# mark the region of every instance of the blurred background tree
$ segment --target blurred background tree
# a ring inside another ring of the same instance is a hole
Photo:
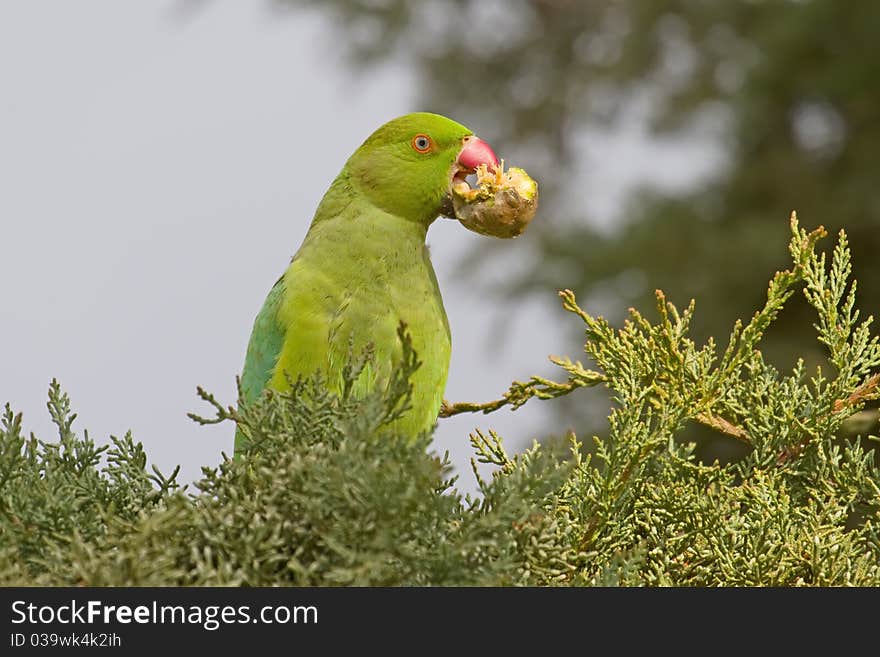
[[[620,321],[628,306],[651,307],[655,287],[679,305],[698,299],[695,333],[701,340],[725,331],[737,317],[748,318],[762,302],[765,281],[782,265],[790,210],[797,209],[805,226],[824,224],[832,234],[844,226],[850,236],[863,310],[870,312],[880,306],[880,261],[873,257],[880,246],[880,159],[880,3],[827,0],[753,1],[707,0],[456,0],[416,2],[396,0],[272,0],[277,9],[324,11],[336,27],[327,53],[342,53],[355,70],[402,60],[417,73],[419,105],[477,127],[509,161],[523,165],[542,185],[542,207],[526,238],[517,244],[519,262],[498,284],[478,270],[510,245],[482,239],[463,272],[513,300],[563,287],[573,288],[585,306]],[[724,150],[723,162],[706,182],[681,192],[647,187],[630,196],[609,226],[602,226],[583,209],[583,182],[620,155],[611,151],[586,159],[584,141],[625,121],[642,121],[653,134],[682,143],[713,138]],[[766,338],[766,355],[781,368],[789,369],[796,354],[810,354],[812,367],[825,361],[813,342],[806,304],[798,298]],[[570,419],[580,430],[592,430],[608,406],[588,412],[569,406]],[[716,441],[704,441],[703,456],[729,458]]]

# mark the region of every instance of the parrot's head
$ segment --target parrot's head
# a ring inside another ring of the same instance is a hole
[[[493,169],[499,163],[492,149],[464,126],[443,116],[430,113],[413,113],[396,118],[377,129],[350,158],[347,166],[353,182],[373,204],[389,213],[423,223],[429,223],[439,215],[451,213],[450,191],[454,182],[462,180],[482,163]]]

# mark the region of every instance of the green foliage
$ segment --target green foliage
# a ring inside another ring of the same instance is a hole
[[[700,346],[689,336],[695,305],[680,311],[658,291],[656,323],[634,310],[620,329],[580,308],[571,292],[562,292],[564,306],[583,322],[589,366],[563,357],[552,359],[567,375],[563,383],[535,377],[490,403],[448,405],[446,414],[521,405],[532,399],[569,395],[584,387],[606,386],[614,399],[605,435],[593,437],[589,455],[572,433],[561,446],[535,446],[523,454],[511,457],[496,434],[472,433],[475,460],[496,466],[491,479],[479,478],[479,497],[462,497],[453,487],[447,460],[427,453],[430,437],[395,436],[395,421],[408,405],[410,376],[420,364],[407,341],[405,365],[386,396],[358,399],[347,386],[339,397],[328,394],[319,379],[298,380],[287,393],[268,393],[245,409],[227,408],[202,391],[217,416],[200,422],[234,421],[249,439],[245,454],[205,470],[194,495],[158,472],[147,473],[144,450],[128,436],[102,448],[74,434],[68,398],[53,381],[48,408],[60,432],[57,444],[22,437],[21,419],[7,407],[0,431],[0,584],[191,585],[880,585],[880,471],[859,439],[842,440],[836,436],[880,391],[880,344],[856,309],[848,243],[843,233],[829,261],[814,248],[825,230],[804,231],[792,216],[791,267],[773,276],[764,306],[746,323],[737,322],[723,350],[711,340]],[[801,360],[785,375],[767,363],[759,348],[763,335],[800,287],[816,315],[816,338],[828,351],[831,370],[809,371]],[[746,457],[733,464],[699,462],[683,432],[697,422],[746,447]],[[344,375],[352,382],[371,355],[354,361]]]

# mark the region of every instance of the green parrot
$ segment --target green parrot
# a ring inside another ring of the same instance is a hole
[[[435,113],[414,113],[396,118],[377,129],[350,157],[319,204],[305,239],[285,272],[270,291],[254,323],[241,379],[243,402],[253,402],[266,387],[281,391],[289,388],[289,381],[321,371],[331,390],[340,392],[343,368],[350,355],[373,345],[374,360],[355,381],[355,395],[387,386],[393,370],[403,354],[397,327],[404,321],[421,365],[413,375],[411,408],[395,425],[401,434],[414,436],[433,427],[442,403],[451,352],[450,329],[425,240],[428,227],[442,213],[449,214],[449,189],[482,164],[495,168],[499,162],[490,147],[462,125]],[[236,453],[241,451],[246,440],[240,431],[236,435]]]

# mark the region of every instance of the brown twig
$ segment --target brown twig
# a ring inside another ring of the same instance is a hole
[[[704,412],[696,414],[693,418],[702,424],[734,438],[748,445],[752,446],[752,440],[746,431],[740,427],[721,417]]]
[[[875,374],[867,379],[864,383],[859,386],[844,400],[835,400],[833,407],[833,412],[837,413],[847,408],[852,407],[863,402],[878,398],[880,394],[877,389],[880,382],[880,374]]]
[[[501,408],[510,402],[503,398],[483,403],[463,402],[451,403],[444,399],[440,407],[439,417],[445,418],[464,413],[471,412],[469,413],[481,412],[485,414],[492,412]]]

